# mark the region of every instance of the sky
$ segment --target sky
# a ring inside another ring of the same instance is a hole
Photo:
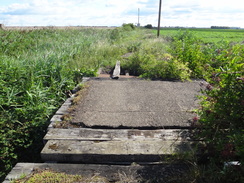
[[[143,26],[149,24],[157,26],[159,7],[159,0],[0,0],[0,23],[1,23],[7,26],[120,26],[124,23],[138,23],[138,9],[140,9],[140,24]],[[216,26],[244,27],[244,11],[243,0],[162,0],[162,9],[161,26],[205,27]]]

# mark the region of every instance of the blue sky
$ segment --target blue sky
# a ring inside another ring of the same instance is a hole
[[[88,26],[119,26],[125,23],[137,23],[138,19],[138,8],[140,8],[140,21],[141,25],[151,24],[156,27],[157,25],[159,0],[77,0],[0,0],[0,22],[8,26],[61,26],[79,25]],[[162,0],[162,15],[161,26],[168,26],[209,27],[213,25],[222,26],[227,26],[244,27],[244,10],[243,1],[239,0]]]

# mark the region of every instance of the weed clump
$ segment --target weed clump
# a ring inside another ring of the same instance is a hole
[[[86,177],[79,175],[72,175],[60,172],[56,172],[51,170],[36,170],[32,175],[24,177],[20,179],[12,181],[14,182],[12,183],[44,183],[42,182],[49,183],[53,183],[51,182],[60,183],[70,183],[75,182],[94,183],[108,183],[109,181],[105,178],[100,176]]]

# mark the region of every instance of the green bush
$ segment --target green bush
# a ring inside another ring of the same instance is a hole
[[[172,41],[170,52],[181,62],[188,65],[189,69],[193,72],[191,72],[191,77],[194,78],[203,78],[207,71],[208,72],[204,66],[205,66],[207,62],[204,55],[201,44],[202,44],[202,41],[191,32],[187,31],[182,32],[180,31],[177,35],[173,37],[173,43]]]
[[[147,24],[145,27],[145,28],[150,29],[154,28],[153,27],[151,24]]]
[[[110,36],[111,41],[116,41],[121,39],[123,35],[122,32],[123,31],[119,28],[115,28],[117,29],[113,29]]]
[[[178,61],[175,59],[169,54],[164,54],[160,55],[160,59],[158,55],[156,56],[152,54],[142,54],[137,52],[128,59],[121,64],[122,68],[129,71],[129,73],[133,75],[137,75],[144,78],[157,79],[183,80],[187,80],[190,78],[190,74],[191,72],[187,65]]]
[[[141,66],[143,71],[142,77],[150,78],[155,79],[162,79],[181,80],[188,80],[190,76],[190,72],[189,68],[185,64],[178,61],[173,58],[172,57],[172,56],[168,54],[164,54],[162,58],[162,60],[156,60],[148,58],[145,59]]]
[[[232,182],[241,182],[244,180],[243,173],[243,165],[236,168],[238,169],[234,171],[233,167],[230,167],[223,169],[225,163],[234,161],[238,161],[242,165],[244,162],[244,134],[243,136],[244,128],[244,76],[243,78],[244,70],[244,65],[243,61],[239,60],[237,56],[231,60],[225,66],[215,70],[215,73],[208,79],[209,83],[206,85],[205,96],[203,96],[202,105],[201,109],[199,109],[199,113],[200,117],[199,122],[200,127],[197,131],[198,137],[206,142],[206,147],[202,150],[211,163],[217,173],[208,178],[217,178],[219,182],[223,181]]]
[[[135,25],[131,23],[127,23],[129,24],[123,24],[122,27],[124,31],[131,31],[136,29]]]

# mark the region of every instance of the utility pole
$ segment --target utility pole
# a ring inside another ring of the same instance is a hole
[[[160,33],[160,28],[161,14],[161,10],[162,0],[160,0],[159,5],[159,11],[158,24],[158,28],[157,37],[159,37]]]
[[[140,27],[140,8],[138,8],[138,22],[137,26]]]

